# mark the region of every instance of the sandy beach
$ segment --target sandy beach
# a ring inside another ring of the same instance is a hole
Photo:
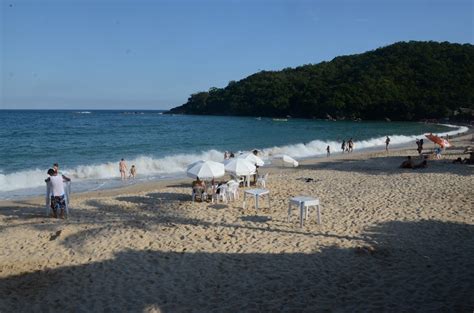
[[[305,160],[298,168],[261,169],[270,172],[267,184],[271,197],[270,208],[264,200],[257,212],[253,205],[241,208],[244,188],[240,188],[240,200],[227,203],[191,202],[191,180],[168,181],[73,195],[70,218],[66,220],[47,218],[44,214],[44,197],[18,201],[0,202],[0,312],[472,312],[474,308],[474,165],[451,164],[458,157],[469,157],[462,151],[468,146],[474,146],[471,133],[453,140],[455,147],[447,150],[441,160],[428,160],[428,168],[415,170],[397,168],[408,154],[419,160],[415,147],[347,154],[335,153],[329,158]],[[300,229],[297,209],[293,210],[291,221],[287,222],[288,200],[296,195],[308,195],[320,198],[322,223],[318,224],[313,213]],[[426,142],[425,149],[432,149],[433,144]]]

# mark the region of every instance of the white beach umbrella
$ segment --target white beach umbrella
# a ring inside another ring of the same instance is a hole
[[[252,153],[246,153],[248,154],[244,154],[237,157],[240,158],[242,158],[247,160],[254,164],[255,164],[258,166],[263,166],[265,163],[261,158],[257,156]]]
[[[188,177],[195,178],[199,177],[200,179],[205,180],[221,177],[225,175],[225,171],[224,164],[218,162],[212,161],[203,161],[201,160],[188,165],[186,173]]]
[[[225,171],[231,173],[232,173],[238,176],[245,176],[253,174],[256,172],[256,168],[254,164],[246,159],[242,158],[232,158],[226,162],[225,165]]]
[[[272,162],[274,164],[282,166],[291,167],[298,167],[299,163],[296,160],[291,157],[287,155],[277,155],[273,157]]]

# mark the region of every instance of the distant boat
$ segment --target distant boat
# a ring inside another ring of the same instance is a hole
[[[286,122],[289,120],[285,118],[274,118],[271,120],[279,122]]]

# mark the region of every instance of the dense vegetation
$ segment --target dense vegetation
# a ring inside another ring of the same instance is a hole
[[[312,118],[326,118],[330,116],[337,118],[367,119],[418,120],[424,118],[451,117],[461,112],[460,108],[474,109],[474,46],[469,44],[458,44],[430,42],[401,42],[361,54],[337,57],[329,62],[284,69],[280,71],[261,71],[237,82],[231,81],[226,88],[211,88],[206,92],[199,92],[191,95],[186,104],[172,109],[169,113],[222,115],[266,116],[273,117],[286,116]]]

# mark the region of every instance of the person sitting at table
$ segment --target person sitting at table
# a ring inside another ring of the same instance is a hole
[[[199,179],[199,177],[197,177],[195,181],[192,182],[192,187],[194,188],[201,189],[205,189],[206,187],[205,182]]]
[[[206,187],[205,182],[199,179],[199,177],[197,177],[195,181],[192,182],[193,198],[194,200],[194,195],[195,195],[201,199],[201,201],[204,201],[207,194],[206,193]]]

